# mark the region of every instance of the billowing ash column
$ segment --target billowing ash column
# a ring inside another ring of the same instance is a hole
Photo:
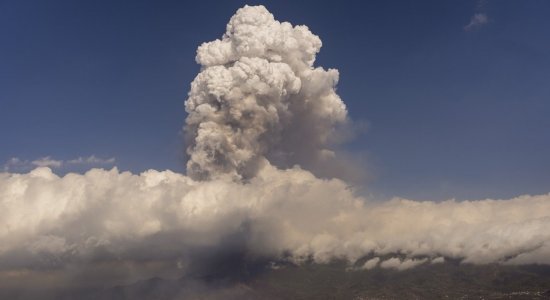
[[[314,68],[315,55],[320,51],[321,40],[305,26],[293,26],[286,22],[280,23],[262,6],[244,6],[232,17],[222,38],[214,41],[202,44],[197,51],[196,61],[203,67],[192,83],[185,107],[187,112],[186,127],[189,160],[187,164],[187,173],[195,179],[206,180],[213,178],[229,177],[235,180],[245,180],[255,176],[262,164],[269,163],[283,167],[319,159],[332,153],[328,148],[329,139],[335,127],[346,122],[347,112],[344,104],[335,92],[335,86],[338,80],[338,70]]]

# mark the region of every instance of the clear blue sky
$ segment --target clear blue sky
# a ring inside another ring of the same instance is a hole
[[[183,143],[180,132],[185,116],[183,105],[190,83],[199,69],[194,60],[196,46],[221,36],[231,15],[244,4],[264,4],[278,20],[307,25],[324,43],[316,65],[340,69],[339,93],[348,106],[351,117],[368,123],[368,131],[347,147],[365,158],[371,178],[367,183],[373,193],[382,197],[399,196],[420,199],[507,197],[550,192],[550,1],[539,0],[519,1],[276,1],[43,1],[0,1],[0,164],[15,156],[25,161],[47,156],[65,161],[81,156],[116,157],[118,168],[137,172],[151,168],[184,171]]]

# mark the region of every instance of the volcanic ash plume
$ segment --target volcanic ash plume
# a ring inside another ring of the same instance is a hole
[[[196,59],[203,68],[193,81],[185,106],[187,111],[186,130],[190,144],[187,151],[190,158],[187,165],[188,174],[195,179],[206,179],[228,176],[236,180],[253,178],[267,159],[280,166],[296,164],[307,165],[331,156],[332,152],[327,149],[331,134],[336,126],[345,123],[347,112],[344,104],[334,90],[338,79],[338,70],[314,68],[315,55],[320,51],[321,40],[304,26],[293,26],[286,22],[280,23],[262,6],[244,6],[232,17],[221,40],[205,43],[198,48]]]
[[[402,270],[429,263],[442,263],[447,257],[470,263],[550,263],[550,195],[523,196],[508,200],[499,200],[422,202],[400,199],[384,202],[369,201],[359,196],[342,180],[318,178],[304,168],[287,166],[321,163],[325,156],[330,156],[331,132],[346,121],[346,108],[334,90],[338,75],[337,71],[314,68],[313,62],[322,42],[305,27],[277,22],[263,6],[242,8],[230,19],[224,38],[199,46],[197,59],[203,68],[193,82],[186,104],[188,114],[186,130],[190,138],[188,176],[167,171],[147,171],[139,175],[111,170],[92,169],[84,174],[68,174],[60,178],[48,168],[38,168],[26,174],[0,173],[0,290],[7,288],[27,289],[30,281],[34,288],[58,286],[102,286],[106,284],[127,283],[153,276],[178,276],[224,265],[217,262],[234,253],[241,253],[248,258],[283,259],[299,263],[306,260],[324,263],[336,258],[348,260],[355,270],[382,268]]]

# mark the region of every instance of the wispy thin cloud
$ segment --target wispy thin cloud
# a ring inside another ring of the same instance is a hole
[[[488,23],[489,20],[487,15],[484,13],[477,13],[472,16],[470,21],[464,28],[465,31],[471,31],[479,28]]]
[[[40,167],[45,167],[58,168],[62,166],[63,162],[64,161],[52,159],[50,156],[46,156],[32,161],[31,163],[33,166]]]
[[[477,4],[477,9],[480,10],[484,9],[487,5],[488,4],[488,0],[479,0]]]
[[[94,156],[96,155],[90,155],[92,156],[84,157],[79,157],[75,159],[69,160],[66,162],[69,164],[74,164],[93,165],[115,164],[115,159],[114,157],[106,159],[101,158]]]
[[[5,162],[2,168],[3,172],[26,172],[38,167],[48,167],[54,169],[79,165],[94,166],[114,165],[116,161],[114,157],[108,158],[101,158],[94,155],[84,157],[80,157],[64,161],[55,159],[50,156],[43,157],[33,160],[21,159],[17,157],[13,157]]]
[[[29,165],[29,161],[23,161],[20,159],[16,157],[13,157],[4,163],[2,170],[6,172],[16,170],[18,170],[20,166],[25,165]]]

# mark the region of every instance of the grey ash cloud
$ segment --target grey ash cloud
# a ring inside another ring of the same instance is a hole
[[[321,47],[321,40],[306,27],[277,21],[264,6],[244,6],[232,17],[222,38],[199,46],[196,57],[202,68],[192,84],[186,104],[186,131],[190,140],[188,174],[151,170],[138,174],[117,170],[91,169],[83,174],[70,173],[61,177],[50,170],[65,164],[113,164],[116,160],[84,157],[64,162],[48,158],[29,162],[16,159],[9,161],[0,180],[0,289],[23,289],[29,281],[37,288],[83,289],[111,285],[126,285],[155,276],[172,279],[229,267],[229,273],[239,267],[226,262],[266,260],[284,261],[299,265],[308,262],[326,264],[338,258],[353,266],[368,255],[360,270],[407,270],[440,263],[448,258],[471,264],[550,264],[550,194],[521,196],[511,199],[488,199],[473,201],[415,201],[397,198],[384,203],[359,196],[349,184],[341,179],[316,176],[315,169],[328,163],[338,163],[338,152],[333,149],[331,134],[349,122],[346,107],[336,92],[339,71],[314,66],[315,58]],[[12,167],[24,163],[39,167],[22,174],[12,172]]]

